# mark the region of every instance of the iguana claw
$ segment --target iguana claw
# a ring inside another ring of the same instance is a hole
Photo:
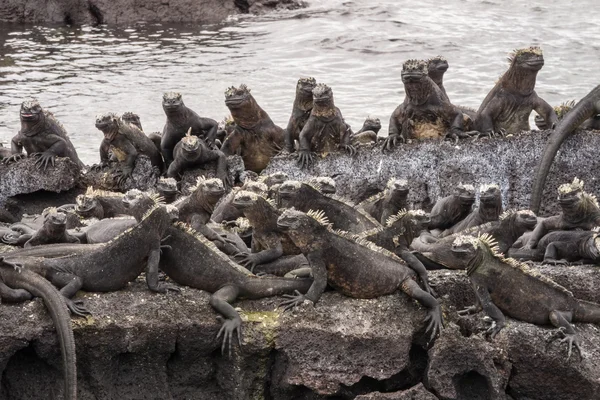
[[[288,300],[286,300],[282,301],[279,305],[279,307],[284,307],[284,312],[290,310],[291,310],[295,307],[298,306],[304,302],[307,298],[297,290],[295,290],[295,295],[284,295],[282,296]]]
[[[492,320],[491,325],[486,331],[486,334],[489,335],[490,339],[494,339],[497,334],[504,328],[504,322],[497,323],[497,321]]]
[[[298,164],[300,168],[307,168],[311,166],[314,161],[315,157],[314,153],[313,153],[308,150],[298,150],[297,152]]]
[[[464,316],[474,314],[480,311],[481,311],[481,307],[476,305],[471,305],[473,306],[469,306],[462,310],[460,310],[457,312],[459,316]]]
[[[67,299],[65,298],[66,303],[68,308],[72,314],[77,316],[84,317],[91,314],[91,312],[83,305],[83,301],[81,300],[77,300]]]
[[[441,308],[437,307],[430,310],[425,318],[425,322],[429,321],[425,332],[431,331],[430,342],[440,333],[443,326],[443,320],[440,309]]]
[[[257,264],[258,266],[258,260],[256,260],[255,254],[253,254],[246,252],[242,252],[235,254],[234,257],[239,264],[250,270],[252,273]]]
[[[581,358],[582,356],[580,344],[580,341],[578,337],[575,333],[566,333],[564,327],[560,327],[557,332],[557,335],[564,337],[560,341],[560,343],[568,343],[568,351],[567,360],[569,360],[572,354],[573,346],[574,345],[578,352]],[[556,338],[556,336],[553,337]]]
[[[233,335],[237,330],[238,342],[241,349],[242,343],[242,336],[241,319],[237,318],[232,320],[233,319],[225,319],[221,317],[218,317],[223,323],[216,337],[217,341],[223,334],[223,339],[221,349],[222,354],[226,353],[225,352],[225,347],[228,346],[229,356],[231,356],[231,344],[233,339]]]
[[[21,153],[17,154],[15,154],[10,156],[3,160],[3,163],[7,165],[11,163],[16,162],[26,157],[25,156],[25,155]]]
[[[43,152],[39,153],[35,153],[30,156],[35,157],[39,157],[39,158],[35,163],[36,167],[45,170],[47,169],[48,165],[50,165],[54,166],[55,164],[55,159],[56,155],[52,153],[46,152]]]

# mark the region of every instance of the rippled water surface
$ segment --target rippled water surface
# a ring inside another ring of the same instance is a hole
[[[536,92],[552,104],[582,97],[600,82],[600,70],[596,67],[600,56],[600,22],[593,14],[597,0],[569,1],[569,11],[565,13],[565,2],[557,0],[510,0],[384,1],[362,0],[350,1],[313,1],[308,9],[231,20],[223,24],[207,26],[189,25],[146,24],[118,27],[59,27],[4,24],[0,26],[0,139],[6,143],[19,129],[18,109],[23,98],[34,96],[65,125],[83,161],[89,163],[97,162],[101,134],[93,127],[96,113],[133,111],[139,113],[146,132],[162,130],[165,119],[161,106],[162,92],[181,91],[186,104],[200,114],[219,120],[228,114],[223,93],[228,86],[246,83],[259,103],[278,125],[285,127],[290,114],[297,80],[301,76],[311,76],[331,86],[338,106],[350,124],[357,130],[367,115],[381,117],[386,134],[389,115],[405,95],[399,76],[402,62],[409,58],[426,58],[440,54],[449,59],[450,67],[445,76],[445,86],[453,103],[476,108],[507,66],[506,53],[515,48],[538,44],[543,48],[546,64],[538,75]]]

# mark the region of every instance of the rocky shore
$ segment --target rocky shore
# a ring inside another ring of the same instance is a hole
[[[131,0],[56,0],[41,2],[26,2],[19,0],[0,0],[0,21],[4,22],[27,23],[101,24],[125,24],[139,22],[179,22],[218,23],[224,21],[229,15],[244,13],[261,13],[278,9],[293,9],[303,7],[304,3],[299,0],[228,0],[224,1],[216,0],[146,0],[142,2]]]

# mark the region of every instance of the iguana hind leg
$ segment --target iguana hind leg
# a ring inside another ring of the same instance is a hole
[[[83,280],[76,275],[66,272],[51,272],[47,278],[52,284],[60,289],[60,293],[65,297],[65,301],[71,313],[78,316],[84,317],[91,312],[83,305],[83,301],[79,300],[72,300],[72,297],[80,290],[83,285]]]
[[[0,280],[0,298],[2,302],[11,303],[18,303],[33,299],[32,294],[26,290],[22,289],[13,289],[7,286],[4,282]]]
[[[580,341],[573,327],[570,323],[572,321],[573,313],[555,310],[550,313],[549,318],[553,326],[558,327],[560,332],[564,337],[561,341],[561,343],[568,343],[568,353],[567,360],[569,360],[572,353],[573,344],[581,356]]]
[[[428,274],[427,270],[424,265],[416,256],[406,249],[400,251],[399,256],[407,263],[409,267],[417,273],[427,292],[436,298],[437,295],[430,285],[428,279]]]
[[[229,285],[221,288],[212,295],[209,301],[210,305],[219,313],[224,317],[223,323],[216,337],[218,339],[223,335],[223,339],[221,347],[222,354],[224,354],[226,346],[229,350],[229,355],[231,355],[231,344],[233,339],[233,335],[237,330],[238,342],[241,348],[242,342],[242,338],[241,319],[238,313],[230,304],[239,296],[239,288],[233,285]]]
[[[415,281],[407,277],[401,284],[401,290],[412,298],[416,300],[429,310],[425,322],[429,321],[426,332],[431,331],[431,335],[430,340],[433,340],[436,335],[439,334],[443,325],[443,320],[439,303],[432,295],[421,289]]]

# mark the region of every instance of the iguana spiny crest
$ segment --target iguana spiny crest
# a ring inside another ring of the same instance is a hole
[[[178,105],[182,103],[182,97],[181,93],[177,92],[165,92],[163,95],[163,104],[168,105]]]
[[[312,92],[313,94],[314,101],[318,101],[329,100],[333,96],[331,88],[327,85],[322,83],[318,83],[315,87]]]
[[[530,210],[507,210],[501,214],[499,218],[500,221],[502,221],[515,215],[515,214],[523,216],[527,216],[531,217],[536,218],[536,215]]]
[[[337,190],[336,183],[332,178],[324,176],[320,176],[318,177],[314,177],[309,180],[308,183],[318,189],[320,192],[328,194],[335,194]]]
[[[177,191],[177,181],[173,178],[171,178],[161,177],[158,182],[157,185],[157,190],[162,191]]]
[[[250,94],[250,89],[244,84],[242,84],[237,88],[233,86],[229,87],[225,92],[225,95],[226,99],[234,97],[242,97],[246,96]]]
[[[22,118],[27,119],[32,117],[37,114],[44,112],[39,102],[35,97],[30,99],[26,100],[21,103],[20,114]]]
[[[422,60],[410,59],[403,63],[401,75],[408,74],[416,74],[427,75],[428,70],[426,62]]]
[[[563,195],[578,191],[583,191],[584,183],[584,182],[576,177],[575,177],[571,183],[567,183],[560,185],[558,189],[559,195]]]
[[[541,48],[536,46],[532,46],[527,48],[516,49],[511,52],[508,57],[509,64],[517,63],[518,64],[533,60],[534,59],[543,59],[543,53]]]
[[[243,184],[243,190],[249,191],[263,196],[267,194],[268,188],[266,184],[262,182],[253,181],[249,181]]]
[[[194,152],[200,147],[200,143],[201,139],[197,136],[191,134],[192,128],[190,127],[186,133],[186,134],[181,140],[182,146],[184,150],[190,152]]]

